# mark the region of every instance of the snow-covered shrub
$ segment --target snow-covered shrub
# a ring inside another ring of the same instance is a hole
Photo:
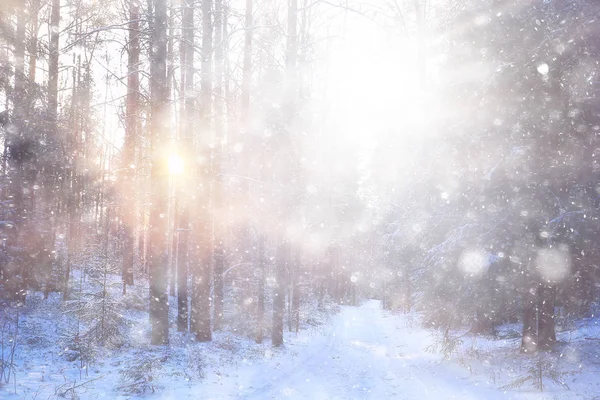
[[[126,328],[126,321],[122,313],[122,306],[119,299],[114,296],[107,291],[100,290],[96,292],[91,291],[86,293],[77,293],[78,299],[67,302],[66,307],[66,311],[74,316],[82,322],[79,332],[76,335],[97,344],[111,348],[118,348],[123,344],[124,336],[123,334]]]
[[[189,346],[187,352],[186,369],[189,373],[190,378],[200,380],[205,378],[206,361],[199,346]]]
[[[14,361],[18,347],[19,329],[19,318],[18,311],[7,307],[0,314],[0,370],[0,382],[9,383],[11,378],[15,379],[15,366]]]
[[[69,359],[79,359],[83,364],[87,365],[94,360],[100,348],[115,349],[123,346],[126,335],[127,322],[123,314],[123,304],[118,290],[119,282],[114,282],[113,276],[120,271],[113,257],[109,256],[105,241],[96,238],[85,251],[78,255],[77,262],[85,266],[77,275],[71,291],[71,297],[65,304],[65,313],[75,318],[74,326],[63,336],[64,348],[68,349],[65,354]]]
[[[332,316],[340,312],[340,306],[330,295],[325,294],[320,302],[313,295],[307,295],[300,304],[300,323],[302,328],[305,329],[309,327],[314,327],[322,325],[330,321],[331,317]]]
[[[142,293],[134,290],[130,290],[123,297],[121,300],[123,307],[123,309],[147,312],[148,308],[148,301],[146,293]]]
[[[119,388],[120,391],[131,394],[154,393],[158,390],[162,389],[162,385],[157,382],[163,371],[163,365],[168,359],[168,355],[160,355],[145,351],[138,351],[130,359],[126,361],[123,369],[119,372],[121,376],[123,383]]]
[[[542,392],[546,386],[548,380],[568,390],[569,388],[564,379],[581,372],[580,370],[575,370],[567,371],[561,368],[559,357],[553,354],[539,352],[535,357],[528,361],[524,373],[517,377],[511,382],[501,387],[500,390],[511,390],[518,389],[524,386],[528,385],[533,388]]]
[[[461,338],[452,334],[449,329],[444,329],[441,334],[437,335],[434,342],[429,346],[425,350],[431,353],[440,353],[443,357],[444,360],[449,360],[459,349],[463,342]]]

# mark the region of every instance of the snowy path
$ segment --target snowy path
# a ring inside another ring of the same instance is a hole
[[[231,400],[308,399],[313,400],[332,399],[453,399],[562,400],[599,398],[600,386],[597,377],[600,370],[600,352],[592,351],[596,345],[582,339],[572,350],[565,348],[565,358],[573,359],[562,366],[571,371],[580,364],[578,352],[589,359],[581,375],[575,375],[568,380],[571,390],[549,387],[542,394],[528,387],[504,392],[497,388],[512,381],[527,368],[527,361],[516,353],[517,343],[477,339],[477,348],[491,350],[475,362],[467,358],[470,371],[456,361],[440,362],[441,355],[425,351],[432,341],[432,331],[420,327],[414,315],[398,315],[382,310],[379,301],[372,300],[359,307],[345,307],[327,323],[312,330],[304,330],[297,334],[286,334],[285,349],[272,350],[268,343],[257,345],[247,340],[231,340],[230,336],[217,337],[213,342],[167,348],[169,361],[155,374],[158,390],[153,393],[130,395],[116,389],[123,384],[120,373],[131,361],[137,362],[140,349],[109,357],[92,367],[89,376],[77,368],[77,362],[66,362],[46,338],[40,339],[42,344],[24,355],[18,366],[16,385],[0,385],[0,399],[52,399],[71,386],[90,380],[76,391],[80,399],[167,400],[192,399]],[[187,379],[195,372],[193,364],[200,354],[205,363],[201,368],[205,374],[203,379]],[[599,336],[598,329],[578,333],[583,336]],[[153,356],[160,356],[163,350],[155,349]]]
[[[382,311],[378,301],[372,300],[360,307],[344,307],[324,332],[289,340],[286,344],[288,354],[273,356],[269,361],[240,367],[237,374],[222,379],[218,386],[208,391],[210,398],[277,399],[442,399],[522,398],[512,392],[511,396],[484,382],[477,383],[470,380],[464,369],[440,364],[438,357],[423,350],[431,341],[429,334],[421,328],[412,328],[407,319]]]

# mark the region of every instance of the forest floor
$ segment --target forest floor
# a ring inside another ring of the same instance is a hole
[[[589,362],[598,355],[597,344],[579,340],[561,344],[563,352],[555,357],[544,355],[529,357],[518,354],[519,339],[453,338],[456,345],[448,360],[443,360],[439,351],[443,344],[440,338],[419,326],[416,315],[401,315],[382,310],[380,301],[370,300],[359,307],[344,306],[332,322],[318,334],[306,334],[290,339],[286,345],[288,354],[242,369],[226,379],[217,380],[208,384],[205,398],[282,399],[587,399],[600,398],[599,367]],[[539,392],[539,371],[541,366],[543,391]],[[585,367],[578,358],[583,350],[586,361]],[[591,333],[589,329],[580,330],[581,335]],[[179,392],[172,397],[178,398],[186,392]],[[502,388],[512,383],[513,389]],[[554,375],[560,383],[552,381]],[[595,349],[585,347],[591,344]]]
[[[0,387],[0,398],[17,399],[300,399],[600,399],[600,343],[590,339],[600,337],[600,328],[595,320],[581,321],[570,330],[559,333],[560,346],[556,355],[524,356],[518,353],[519,338],[507,326],[497,338],[476,338],[463,332],[454,332],[445,340],[434,331],[421,328],[417,314],[398,314],[382,310],[380,301],[370,300],[358,307],[345,306],[326,323],[299,333],[286,333],[284,348],[275,350],[266,343],[259,346],[250,340],[226,333],[217,333],[211,343],[200,344],[183,335],[173,335],[171,346],[154,348],[144,345],[148,334],[140,329],[138,338],[126,349],[99,354],[96,362],[83,369],[77,360],[68,362],[60,351],[59,327],[64,327],[64,317],[56,312],[60,299],[38,301],[33,310],[23,312],[19,351],[15,359],[15,379]],[[147,314],[139,313],[139,327],[147,325]],[[132,379],[124,379],[123,371],[131,371]]]

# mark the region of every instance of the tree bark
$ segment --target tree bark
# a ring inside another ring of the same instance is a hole
[[[197,341],[205,342],[212,340],[211,319],[211,304],[210,299],[212,256],[211,232],[210,225],[211,219],[210,215],[211,171],[211,138],[209,134],[212,88],[211,56],[212,52],[212,19],[211,12],[212,0],[202,0],[202,21],[203,31],[202,35],[201,68],[201,104],[200,108],[201,130],[206,134],[199,137],[197,151],[199,162],[197,168],[199,175],[200,186],[198,190],[198,196],[200,207],[195,223],[198,229],[197,238],[199,245],[199,264],[194,272],[194,293],[192,301],[191,320],[192,329]]]
[[[539,311],[538,328],[538,349],[544,351],[549,351],[553,350],[556,344],[555,321],[554,311],[556,299],[556,286],[551,284],[542,284],[538,290],[538,307]]]
[[[181,63],[182,67],[181,77],[183,92],[182,116],[180,121],[181,127],[181,146],[182,156],[187,169],[184,173],[183,177],[185,184],[189,187],[186,177],[190,177],[193,172],[191,165],[193,141],[194,120],[193,116],[194,110],[194,49],[194,0],[185,0],[183,4],[182,33],[181,54],[182,58]],[[178,238],[179,242],[179,253],[177,259],[178,331],[188,330],[188,289],[187,284],[188,276],[187,265],[189,257],[190,215],[191,195],[182,189],[179,192],[180,201],[179,230]]]
[[[37,61],[38,43],[39,18],[38,20],[39,8],[39,0],[33,0],[31,4],[32,14],[30,17],[31,28],[30,47],[29,69],[28,78],[32,88],[35,84],[36,70]]]
[[[265,245],[265,235],[260,233],[258,240],[258,267],[259,271],[258,288],[257,315],[257,324],[256,343],[261,344],[264,338],[264,329],[265,307],[265,290],[266,268]]]
[[[300,310],[300,296],[301,296],[299,283],[302,259],[301,254],[297,249],[293,268],[294,274],[292,282],[291,310],[290,318],[292,322],[292,328],[297,334],[299,330]]]
[[[214,91],[215,137],[213,147],[214,151],[213,162],[214,189],[213,193],[213,240],[215,244],[213,260],[214,264],[213,307],[213,323],[215,331],[221,329],[223,313],[224,292],[223,275],[225,259],[225,235],[226,229],[225,222],[224,185],[223,178],[221,174],[225,139],[224,131],[223,84],[224,50],[223,37],[224,13],[222,0],[215,0],[214,37],[215,58],[214,85]]]
[[[521,350],[522,353],[532,354],[537,351],[538,343],[537,320],[537,303],[535,297],[528,292],[524,301],[523,318],[523,324]]]
[[[274,286],[273,299],[273,315],[272,338],[272,345],[276,347],[283,345],[283,319],[285,312],[285,298],[286,276],[286,271],[288,267],[289,259],[289,245],[284,239],[278,246],[276,254],[276,278]]]
[[[12,123],[16,126],[16,131],[9,136],[9,152],[14,170],[14,176],[12,180],[12,187],[15,211],[15,222],[18,228],[22,228],[22,221],[24,208],[23,199],[23,176],[22,155],[25,124],[27,112],[26,95],[26,78],[24,68],[25,46],[25,32],[26,24],[25,3],[17,5],[16,13],[17,15],[17,23],[15,36],[14,53],[15,61],[13,101],[13,116]]]
[[[165,213],[167,208],[168,180],[167,161],[162,147],[165,143],[167,116],[169,106],[166,102],[167,78],[166,68],[167,48],[167,13],[166,0],[154,0],[154,20],[152,44],[153,49],[151,61],[151,105],[150,126],[152,131],[151,148],[152,154],[151,177],[151,195],[152,203],[150,215],[150,230],[148,248],[149,253],[150,291],[150,315],[152,328],[151,345],[160,345],[167,344],[169,340],[168,325],[167,265],[166,254],[166,239],[165,234],[167,230]]]
[[[137,138],[140,132],[138,115],[139,111],[139,64],[140,50],[139,23],[140,15],[139,4],[135,1],[130,3],[129,47],[128,52],[128,72],[126,106],[126,131],[125,142],[123,146],[123,156],[124,184],[122,188],[124,201],[123,210],[125,237],[124,245],[122,273],[123,293],[126,293],[126,285],[134,285],[134,231],[136,219],[134,206],[135,202],[135,168],[140,167],[135,165],[135,157]]]
[[[284,163],[281,167],[288,171],[292,171],[291,156],[290,151],[291,137],[290,124],[294,114],[295,96],[295,75],[297,52],[297,0],[290,0],[288,4],[288,20],[286,50],[286,95],[284,111],[284,115],[287,132],[281,147],[284,152],[283,157]],[[277,249],[276,264],[275,268],[276,272],[276,281],[274,289],[273,311],[272,346],[281,346],[283,343],[283,318],[285,311],[285,298],[286,278],[289,262],[289,244],[286,236],[286,229],[290,219],[291,210],[289,204],[282,204],[282,216],[283,226],[280,232],[279,244]],[[285,186],[284,182],[279,182]]]
[[[245,32],[243,66],[242,95],[242,124],[244,125],[248,124],[248,116],[250,101],[250,87],[252,72],[252,63],[251,65],[252,57],[253,17],[253,0],[246,0],[245,5]],[[243,126],[245,130],[249,127]]]

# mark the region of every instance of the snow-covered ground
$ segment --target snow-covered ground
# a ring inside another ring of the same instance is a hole
[[[450,360],[443,360],[439,352],[428,351],[441,343],[433,331],[420,328],[416,314],[403,315],[381,310],[380,301],[370,300],[359,307],[344,306],[327,324],[295,334],[287,333],[285,349],[274,350],[267,344],[257,345],[248,340],[225,333],[216,334],[213,342],[205,344],[194,343],[184,336],[175,336],[171,348],[138,348],[102,355],[86,374],[77,368],[77,361],[69,362],[56,351],[57,334],[52,334],[52,326],[60,322],[28,316],[23,322],[31,327],[37,324],[38,335],[25,336],[17,362],[16,385],[12,382],[0,389],[0,398],[29,399],[65,398],[96,399],[130,398],[173,399],[480,399],[592,399],[600,395],[597,341],[588,339],[600,331],[592,322],[560,335],[561,343],[557,356],[526,357],[518,353],[518,338],[484,339],[463,335]],[[144,359],[149,359],[151,366],[145,375],[153,378],[144,383],[147,390],[144,394],[128,394],[120,370],[142,368]],[[536,390],[533,375],[542,372],[544,391]],[[510,389],[502,387],[525,379],[523,384]],[[569,387],[554,383],[552,376]]]
[[[594,398],[594,393],[600,394],[600,387],[595,384],[598,370],[594,365],[568,378],[571,391],[549,382],[542,393],[527,385],[511,390],[498,389],[527,374],[528,359],[517,353],[518,344],[514,341],[482,340],[472,341],[465,339],[455,358],[443,362],[439,354],[427,351],[436,341],[435,335],[419,326],[414,315],[397,315],[382,310],[379,301],[371,300],[359,307],[345,307],[320,334],[303,334],[296,338],[290,337],[287,345],[288,353],[238,370],[226,379],[214,380],[208,384],[205,398],[280,399],[544,399],[571,399]],[[185,391],[172,394],[174,398],[184,397]]]

